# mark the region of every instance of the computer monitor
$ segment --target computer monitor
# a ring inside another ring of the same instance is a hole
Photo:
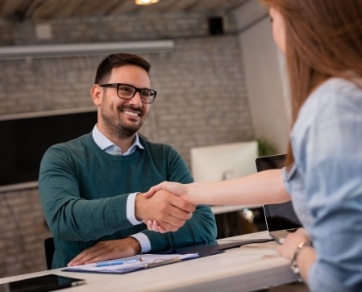
[[[213,181],[230,179],[251,174],[256,172],[255,165],[255,160],[258,155],[258,145],[257,141],[249,141],[247,142],[242,142],[209,146],[201,147],[196,147],[191,149],[191,170],[195,181]]]

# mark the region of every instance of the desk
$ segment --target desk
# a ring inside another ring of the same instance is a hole
[[[119,291],[215,291],[254,291],[268,287],[296,281],[296,277],[291,271],[288,260],[279,256],[276,251],[277,243],[272,242],[253,244],[227,250],[223,253],[187,261],[121,275],[63,272],[59,269],[52,270],[4,278],[0,278],[0,283],[8,282],[51,273],[86,279],[87,283],[80,286],[63,290],[68,292]],[[218,240],[221,244],[241,239],[268,238],[267,231],[237,236]]]

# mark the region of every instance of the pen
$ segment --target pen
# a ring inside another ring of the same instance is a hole
[[[116,260],[104,261],[96,263],[95,266],[98,267],[112,266],[116,265],[129,264],[143,261],[144,259],[140,257],[137,257],[135,258],[122,259]]]
[[[172,258],[165,260],[156,260],[152,262],[145,265],[145,268],[151,268],[159,266],[165,265],[182,261],[182,259],[175,257],[177,258]]]

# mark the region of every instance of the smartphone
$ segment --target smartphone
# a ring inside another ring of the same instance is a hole
[[[69,277],[61,276],[53,274],[48,275],[40,276],[27,279],[21,280],[0,284],[0,292],[43,292],[56,290],[79,285],[86,283],[84,279],[73,278]]]

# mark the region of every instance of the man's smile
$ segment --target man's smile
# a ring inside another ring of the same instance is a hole
[[[138,111],[134,111],[126,109],[121,111],[123,112],[123,113],[130,116],[135,117],[140,117],[141,115],[142,114]]]

